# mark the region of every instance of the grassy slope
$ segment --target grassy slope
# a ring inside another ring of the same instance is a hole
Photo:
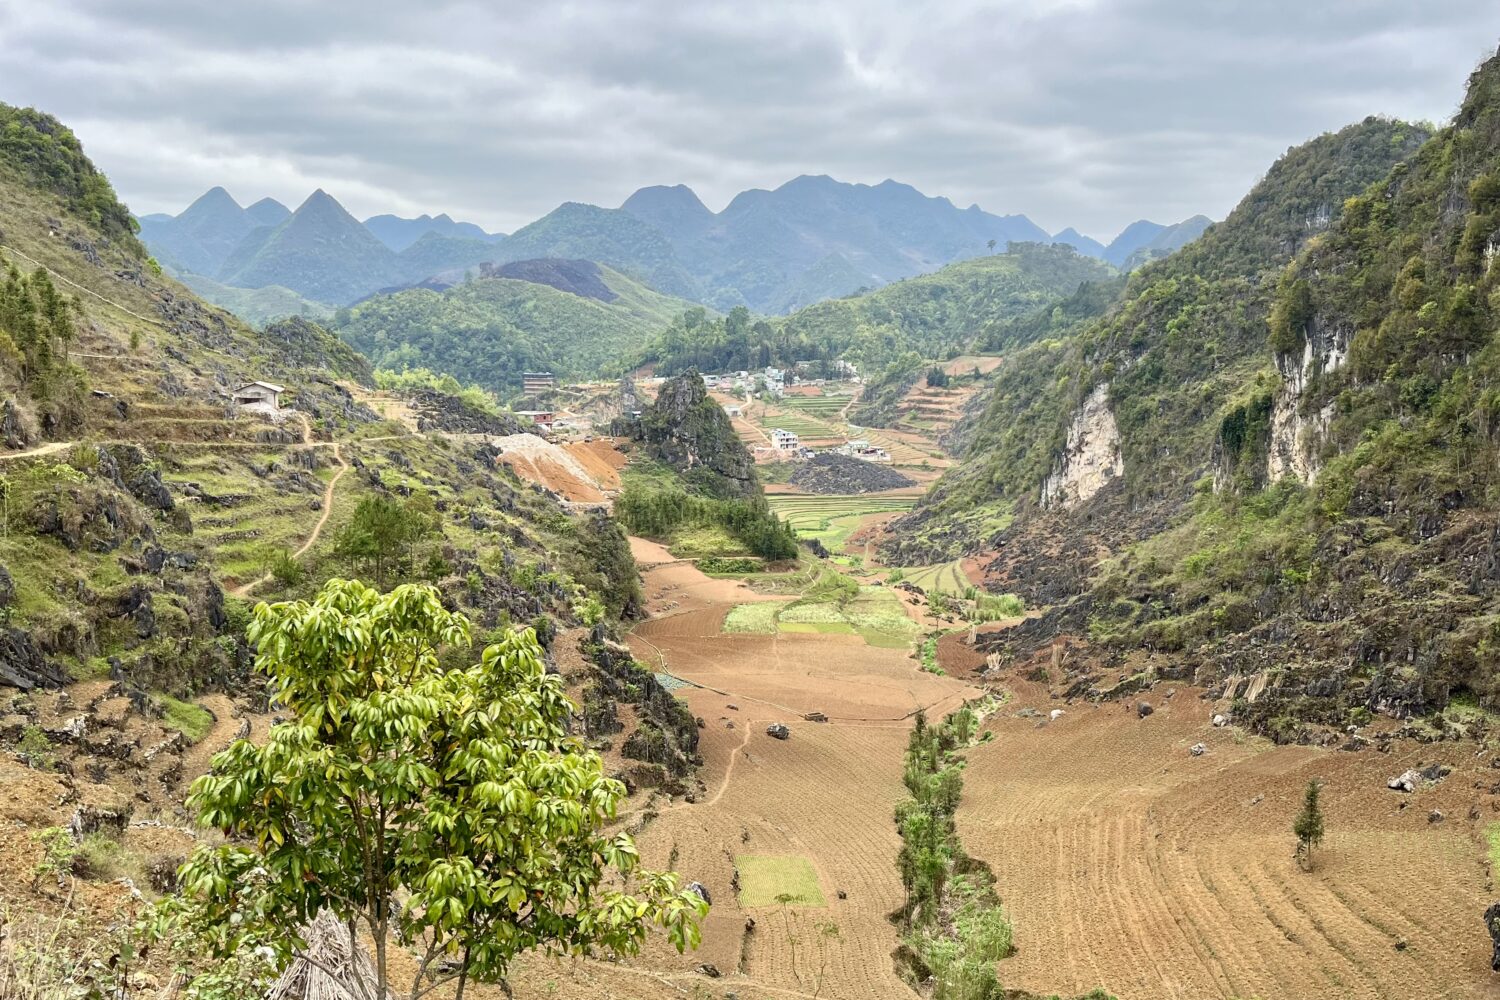
[[[228,600],[229,622],[212,621],[213,593],[264,572],[271,550],[298,548],[309,534],[325,484],[337,471],[331,443],[342,438],[346,462],[358,457],[365,467],[341,476],[328,525],[305,559],[302,582],[285,588],[272,583],[254,593],[267,597],[308,593],[322,578],[352,570],[332,554],[336,535],[361,499],[400,486],[424,489],[449,505],[441,531],[459,563],[477,570],[478,590],[458,580],[457,604],[472,607],[481,627],[492,623],[500,608],[489,588],[517,571],[499,572],[485,553],[511,552],[518,565],[549,568],[604,592],[611,601],[630,594],[599,576],[601,549],[594,528],[503,475],[476,467],[476,456],[436,438],[351,446],[351,438],[399,434],[329,382],[369,380],[369,367],[336,338],[310,323],[292,323],[261,334],[152,270],[138,241],[118,227],[100,231],[114,201],[87,187],[90,201],[37,177],[11,149],[0,147],[0,256],[27,274],[40,264],[53,272],[56,285],[81,303],[80,334],[72,349],[88,387],[104,395],[89,399],[72,439],[88,439],[44,457],[6,461],[1,468],[11,487],[7,532],[0,549],[17,591],[10,623],[34,636],[52,658],[76,673],[93,671],[107,656],[121,657],[128,680],[185,694],[229,681],[243,606]],[[295,420],[279,435],[256,419],[225,420],[223,387],[258,377],[287,385],[286,403],[308,417],[315,440],[305,445]],[[161,514],[108,479],[97,441],[128,481],[137,471],[158,474],[175,499],[174,510]],[[156,611],[157,635],[143,636],[115,607],[142,586]],[[64,528],[81,524],[82,545],[37,530],[37,509],[56,501]],[[153,548],[186,554],[183,567],[141,574],[142,553]],[[29,409],[28,388],[6,362],[0,362],[0,394]],[[554,594],[535,605],[568,616],[567,603]],[[191,503],[184,498],[197,490],[207,498]]]

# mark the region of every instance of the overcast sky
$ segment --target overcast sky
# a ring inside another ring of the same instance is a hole
[[[1136,217],[1168,222],[1201,212],[1220,219],[1286,147],[1373,113],[1443,121],[1455,110],[1468,71],[1500,41],[1500,2],[1485,0],[1009,0],[1002,2],[632,2],[628,0],[445,3],[378,0],[0,0],[0,101],[44,108],[72,126],[133,211],[174,213],[211,185],[222,184],[244,205],[268,194],[293,206],[322,186],[357,214],[442,212],[509,232],[569,199],[614,206],[643,184],[686,182],[716,211],[742,188],[776,186],[803,172],[874,184],[888,177],[998,213],[1024,213],[1052,232],[1071,225],[1104,241]]]

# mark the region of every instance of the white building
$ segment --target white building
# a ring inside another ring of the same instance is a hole
[[[771,437],[774,448],[784,451],[797,451],[800,447],[800,441],[798,435],[789,431],[778,428],[771,431]]]
[[[892,461],[890,454],[885,449],[872,445],[869,441],[862,439],[853,439],[836,449],[839,454],[857,458],[868,462],[887,463]]]
[[[283,386],[261,381],[252,381],[242,385],[235,390],[232,397],[235,404],[241,408],[257,412],[275,413],[280,410],[279,397],[286,390]]]

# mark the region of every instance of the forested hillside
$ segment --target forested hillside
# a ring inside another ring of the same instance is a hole
[[[684,315],[646,349],[641,360],[654,361],[665,374],[688,370],[718,371],[818,359],[850,361],[869,374],[911,350],[925,357],[941,357],[965,347],[992,325],[1073,293],[1082,283],[1106,280],[1114,273],[1107,265],[1062,246],[1019,243],[1006,252],[976,257],[860,295],[819,303],[784,317],[755,320],[745,309],[734,310],[721,321],[698,314]]]
[[[1500,60],[1498,56],[1477,70],[1455,122],[1428,141],[1423,129],[1376,118],[1290,151],[1227,219],[1184,250],[1133,275],[1122,299],[1097,321],[1080,308],[1004,365],[964,461],[911,518],[904,545],[988,552],[991,578],[1061,607],[1011,649],[1019,652],[1059,631],[1087,635],[1095,644],[1093,667],[1145,649],[1161,669],[1196,669],[1202,683],[1270,668],[1266,693],[1236,710],[1249,723],[1289,741],[1337,729],[1365,711],[1424,717],[1462,696],[1490,705],[1500,689],[1487,649],[1495,610],[1494,531],[1496,298],[1492,262],[1500,235]],[[989,538],[965,528],[971,511],[985,506],[1018,514],[1010,528]],[[1269,657],[1272,649],[1296,648],[1296,658]]]
[[[340,335],[384,369],[432,368],[499,391],[518,388],[523,370],[551,370],[563,376],[590,377],[604,370],[623,370],[623,361],[656,331],[664,328],[692,304],[659,293],[611,269],[585,261],[539,261],[488,269],[483,273],[527,275],[523,277],[476,277],[439,291],[421,287],[375,297],[339,312],[333,324]]]
[[[1350,198],[1416,149],[1427,133],[1407,123],[1370,119],[1290,150],[1227,218],[1185,249],[1134,274],[1104,316],[1097,318],[1110,285],[1093,285],[1052,309],[986,330],[986,343],[995,348],[1032,345],[1012,356],[993,376],[995,387],[987,410],[973,428],[968,460],[940,482],[921,513],[1040,500],[1044,481],[1064,456],[1073,417],[1096,392],[1108,397],[1108,423],[1125,470],[1119,481],[1135,504],[1182,503],[1209,466],[1219,418],[1240,398],[1269,383],[1273,371],[1265,347],[1266,324],[1279,273],[1303,244],[1325,231]]]
[[[631,533],[669,541],[681,531],[696,528],[727,534],[752,555],[768,560],[788,560],[797,557],[796,533],[770,511],[752,457],[735,432],[722,406],[708,397],[704,381],[695,370],[665,380],[655,401],[637,417],[625,416],[616,421],[615,431],[637,442],[642,453],[633,460],[615,508],[616,517]]]

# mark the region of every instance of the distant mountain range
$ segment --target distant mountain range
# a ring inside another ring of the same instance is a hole
[[[444,216],[411,219],[379,215],[361,224],[328,194],[318,189],[294,211],[268,197],[244,209],[220,186],[204,194],[178,216],[151,215],[140,218],[141,238],[163,264],[227,309],[237,307],[243,298],[220,293],[219,288],[260,289],[274,286],[289,290],[314,304],[333,306],[348,304],[384,287],[408,287],[439,271],[475,265],[490,258],[500,236]]]
[[[1023,215],[994,215],[972,205],[965,209],[892,180],[873,185],[843,183],[826,176],[800,176],[773,190],[746,190],[715,214],[686,185],[642,187],[615,210],[571,201],[506,237],[444,215],[409,218],[378,214],[361,223],[321,189],[293,211],[268,197],[244,209],[221,187],[207,192],[180,214],[140,217],[141,236],[163,265],[182,276],[198,276],[196,286],[212,297],[217,286],[242,289],[283,288],[314,304],[344,306],[376,294],[421,284],[435,275],[474,267],[548,258],[595,261],[665,294],[726,310],[738,305],[771,316],[936,270],[944,265],[1019,243],[1063,244],[1122,269],[1166,254],[1199,235],[1210,221],[1200,216],[1169,227],[1144,220],[1130,225],[1107,246],[1070,228],[1051,236]],[[245,297],[221,294],[227,308]]]

